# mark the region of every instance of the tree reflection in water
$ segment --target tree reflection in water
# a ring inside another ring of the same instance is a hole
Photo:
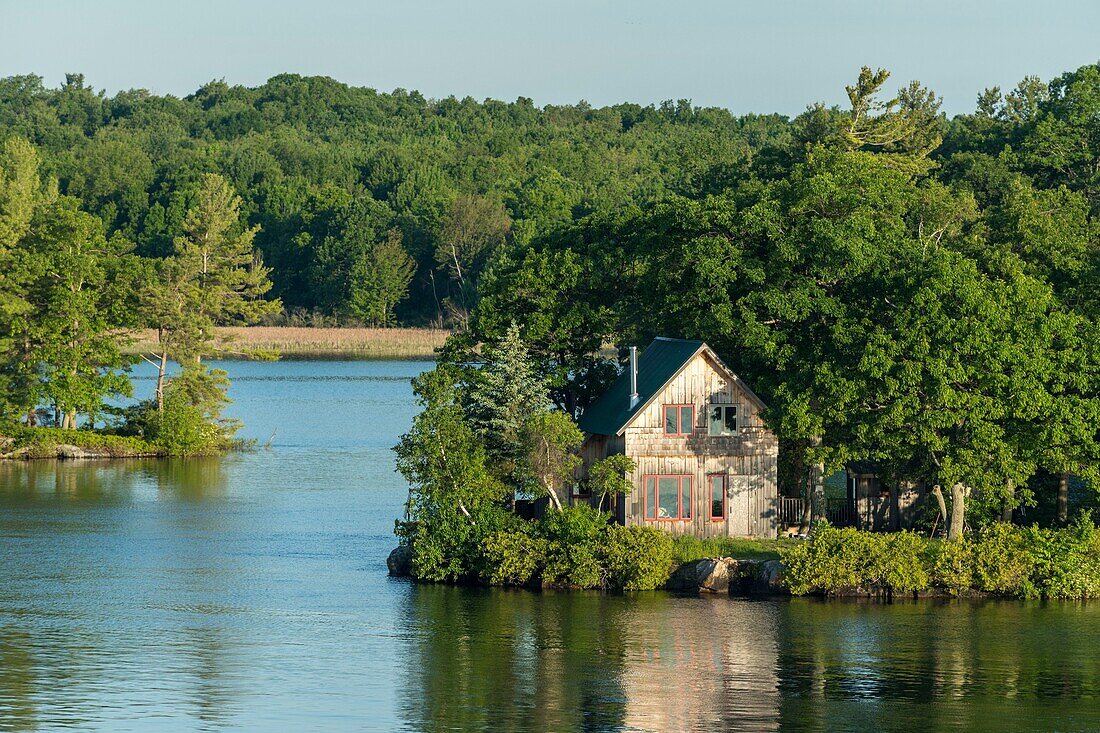
[[[679,598],[657,593],[617,596],[582,593],[539,593],[413,585],[409,591],[410,648],[402,695],[408,727],[418,730],[601,731],[635,730],[812,731],[910,731],[1100,730],[1100,658],[1100,606],[1006,602],[918,602],[889,604],[806,600],[752,602],[721,597]]]

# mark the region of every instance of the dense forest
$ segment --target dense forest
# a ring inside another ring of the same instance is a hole
[[[221,174],[243,198],[241,212],[258,230],[255,241],[274,282],[270,297],[280,299],[288,312],[307,314],[318,324],[351,319],[375,324],[461,322],[474,301],[478,277],[495,251],[510,244],[525,245],[538,235],[593,213],[656,200],[671,194],[695,197],[722,190],[761,148],[788,145],[791,124],[779,115],[736,117],[726,110],[696,108],[686,101],[647,107],[626,104],[597,110],[586,105],[538,108],[530,101],[429,100],[414,92],[354,88],[326,78],[280,75],[256,89],[211,82],[184,99],[133,90],[106,97],[73,73],[59,89],[46,89],[38,76],[0,79],[0,138],[23,137],[38,148],[44,174],[57,178],[62,193],[75,198],[107,228],[133,243],[139,256],[159,257],[169,253],[205,173]]]
[[[145,325],[168,338],[153,361],[179,357],[202,363],[210,325],[253,322],[439,324],[458,330],[444,358],[461,364],[474,350],[500,341],[514,323],[557,407],[576,416],[617,368],[604,346],[645,343],[656,334],[707,339],[764,397],[785,447],[785,487],[807,486],[812,467],[875,459],[890,476],[943,485],[953,508],[970,496],[980,518],[1034,502],[1035,476],[1055,476],[1063,521],[1069,476],[1091,476],[1097,467],[1100,162],[1100,65],[1089,65],[1047,82],[1027,77],[1011,91],[985,90],[972,113],[947,119],[934,92],[914,81],[890,95],[888,74],[865,69],[849,88],[846,108],[811,105],[798,117],[734,114],[681,101],[652,106],[536,106],[530,101],[428,100],[414,92],[379,93],[326,79],[281,75],[254,89],[213,81],[183,99],[133,89],[107,97],[74,73],[56,90],[31,75],[0,80],[0,138],[6,141],[0,201],[9,225],[0,242],[10,263],[75,237],[89,245],[92,278],[77,285],[101,335]],[[24,364],[18,348],[52,343],[31,333],[21,313],[62,314],[47,297],[57,278],[31,268],[5,305],[5,363]],[[99,385],[65,403],[93,413],[119,360],[105,337],[80,351],[39,348],[34,375],[70,373],[69,362],[89,366]],[[221,276],[202,270],[204,233],[212,227],[221,243]],[[37,215],[18,216],[19,180],[34,182]],[[117,287],[124,273],[155,288]],[[183,327],[199,314],[197,334]]]

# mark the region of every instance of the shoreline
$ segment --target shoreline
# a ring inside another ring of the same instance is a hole
[[[239,327],[219,327],[217,331],[220,353],[217,358],[263,359],[273,355],[283,358],[367,360],[372,359],[394,359],[427,360],[435,358],[436,352],[450,334],[450,330],[425,328],[323,328],[280,326],[243,326]],[[156,337],[154,330],[138,331],[130,341],[122,346],[123,353],[130,355],[156,352]]]

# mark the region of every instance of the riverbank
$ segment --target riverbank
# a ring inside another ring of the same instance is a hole
[[[223,327],[218,329],[218,347],[226,356],[248,358],[257,353],[266,353],[288,358],[382,359],[432,359],[436,349],[442,346],[450,331],[439,329],[405,328],[327,328],[252,326],[248,327]],[[124,351],[131,354],[156,352],[156,333],[150,330],[137,333],[135,340],[124,346]]]
[[[59,459],[90,459],[156,457],[164,454],[154,444],[141,438],[106,434],[88,430],[69,430],[57,428],[38,427],[32,428],[18,427],[4,429],[0,434],[0,460]]]

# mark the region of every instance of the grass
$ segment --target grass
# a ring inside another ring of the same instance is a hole
[[[0,458],[57,458],[57,447],[61,445],[72,445],[88,451],[105,454],[110,457],[128,457],[158,455],[159,451],[153,444],[139,438],[110,435],[87,430],[67,430],[58,428],[13,426],[0,431]]]
[[[729,557],[736,559],[761,561],[779,559],[779,548],[789,543],[789,540],[770,540],[722,537],[702,539],[691,536],[676,536],[673,543],[673,556],[676,566],[706,558]]]
[[[219,345],[226,356],[249,356],[257,352],[272,353],[287,357],[392,358],[425,359],[434,357],[435,349],[442,346],[450,331],[437,329],[403,328],[330,328],[254,326],[250,327],[224,327],[218,329]],[[131,354],[155,352],[156,348],[155,331],[146,331],[137,333],[135,339],[123,349]]]

